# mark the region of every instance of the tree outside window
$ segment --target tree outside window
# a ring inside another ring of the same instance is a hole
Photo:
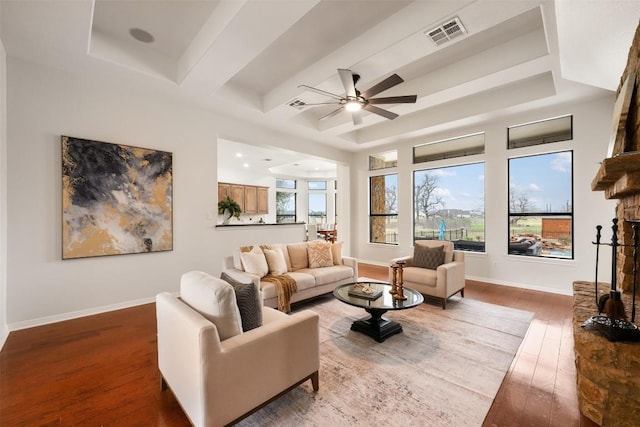
[[[414,240],[427,239],[436,239],[452,241],[456,249],[474,251],[485,251],[484,190],[484,163],[477,163],[439,168],[420,170],[414,171]]]
[[[294,192],[276,191],[276,223],[296,223],[296,193]]]

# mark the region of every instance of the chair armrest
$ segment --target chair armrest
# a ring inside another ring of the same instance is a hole
[[[447,297],[452,294],[465,287],[465,266],[464,262],[455,261],[453,262],[439,265],[436,271],[437,273],[436,286],[438,289],[443,288],[445,289],[445,293]]]
[[[343,256],[342,259],[343,264],[348,266],[352,268],[354,272],[353,276],[355,282],[359,276],[358,271],[358,261],[357,259],[353,257]]]
[[[262,326],[228,339],[221,343],[222,352],[213,356],[216,360],[209,360],[204,387],[209,392],[207,398],[211,415],[219,418],[225,424],[236,418],[225,414],[245,413],[247,408],[256,407],[291,386],[319,370],[319,315],[309,309],[289,315],[279,313],[268,307],[263,308],[263,317],[266,321]]]

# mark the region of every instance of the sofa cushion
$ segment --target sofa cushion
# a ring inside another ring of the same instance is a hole
[[[405,267],[403,270],[403,282],[413,282],[432,287],[436,287],[437,271],[435,270],[417,267]]]
[[[435,270],[440,265],[444,263],[444,246],[428,247],[416,245],[414,249],[412,264],[412,266]]]
[[[192,271],[182,274],[180,285],[180,296],[183,301],[197,311],[216,326],[221,341],[242,333],[242,322],[233,287],[227,282],[200,271]]]
[[[303,268],[307,268],[308,266],[307,243],[297,243],[293,244],[287,244],[287,248],[289,255],[291,263],[292,270],[290,271],[295,271]]]
[[[265,249],[263,250],[268,266],[269,273],[277,275],[285,274],[288,270],[287,264],[285,260],[284,255],[279,247],[278,249]]]
[[[336,242],[331,245],[331,249],[333,262],[334,265],[341,265],[343,264],[342,257],[342,248],[343,242]]]
[[[286,271],[292,271],[291,264],[291,262],[289,258],[289,255],[286,244],[269,244],[264,247],[268,249],[279,250],[281,251],[284,257],[286,263],[287,269]]]
[[[235,279],[222,271],[220,278],[230,284],[234,289],[237,305],[240,313],[242,324],[242,328],[243,332],[262,326],[262,306],[263,308],[262,295],[254,283],[243,283]]]
[[[335,266],[311,269],[311,268],[301,270],[298,272],[308,274],[314,277],[316,286],[322,285],[335,282],[346,279],[353,278],[354,271],[351,267],[343,265]]]
[[[294,279],[298,288],[298,292],[316,286],[316,280],[314,276],[303,271],[308,271],[307,269],[298,271],[285,273]],[[277,291],[274,284],[271,282],[265,281],[261,281],[260,284],[264,300],[265,299],[277,298]]]
[[[328,267],[333,266],[333,261],[331,247],[331,243],[324,241],[319,240],[315,241],[312,241],[307,244],[307,250],[309,263],[308,264],[309,268],[315,268]]]
[[[265,275],[269,273],[269,268],[264,254],[262,250],[259,246],[255,245],[250,252],[242,252],[240,255],[242,262],[243,267],[246,272],[257,275],[260,277],[264,277]]]

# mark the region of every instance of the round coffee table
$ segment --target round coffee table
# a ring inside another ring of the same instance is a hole
[[[338,287],[333,291],[334,296],[343,303],[362,308],[371,316],[368,318],[364,318],[353,322],[351,330],[363,333],[373,338],[378,342],[382,342],[389,337],[395,334],[402,332],[402,327],[399,323],[383,318],[383,314],[391,310],[399,310],[411,308],[420,305],[424,299],[420,293],[412,289],[404,287],[404,295],[407,300],[396,300],[389,292],[392,288],[391,284],[371,281],[361,281],[357,282],[345,284]],[[381,291],[382,293],[377,299],[371,299],[350,295],[349,292],[355,284],[368,284],[376,291]]]

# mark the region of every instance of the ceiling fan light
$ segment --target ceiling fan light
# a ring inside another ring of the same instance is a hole
[[[359,101],[355,100],[348,100],[345,105],[345,109],[352,112],[361,110],[362,106],[362,105]]]

